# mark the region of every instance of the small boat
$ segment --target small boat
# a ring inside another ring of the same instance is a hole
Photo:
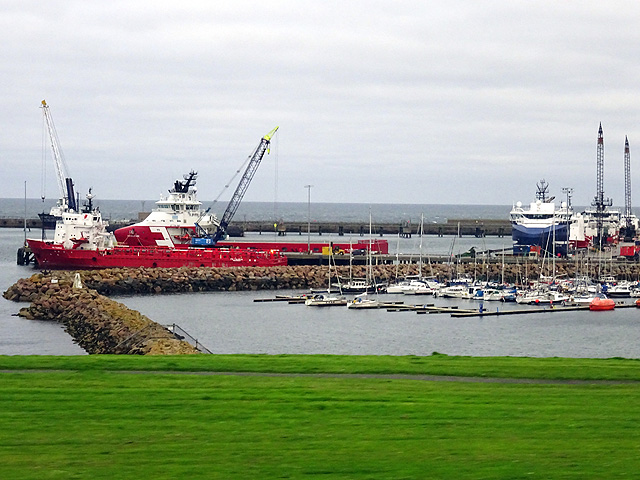
[[[635,303],[636,307],[640,308],[640,299],[639,299],[635,301]]]
[[[417,295],[426,295],[433,294],[435,290],[439,287],[437,281],[417,276],[408,276],[403,279],[398,281],[395,283],[387,286],[386,293],[396,294]]]
[[[626,281],[617,282],[612,284],[607,284],[603,290],[606,290],[606,294],[611,297],[631,297],[632,284]]]
[[[310,298],[305,301],[305,305],[310,306],[342,306],[347,305],[348,301],[344,296],[338,295],[334,295],[327,293],[317,294]]]
[[[595,298],[606,298],[605,294],[595,294],[586,292],[588,293],[570,295],[568,299],[562,302],[565,305],[570,305],[587,306],[591,304]]]
[[[343,293],[352,294],[384,292],[386,288],[384,284],[362,278],[352,278],[348,279],[339,279],[337,283],[333,283],[331,287],[339,288]]]
[[[550,303],[551,299],[546,291],[532,290],[526,290],[518,293],[516,297],[516,303],[521,304],[525,304],[534,305]]]
[[[614,300],[604,297],[599,296],[594,298],[589,305],[589,309],[592,311],[603,311],[612,310],[615,308],[615,304]]]
[[[347,304],[347,308],[352,309],[363,309],[380,308],[381,304],[377,299],[368,298],[367,293],[362,294],[357,296],[351,301]]]

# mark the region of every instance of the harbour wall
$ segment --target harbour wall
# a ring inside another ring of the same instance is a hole
[[[230,224],[229,231],[230,236],[241,236],[246,232],[276,232],[280,235],[301,235],[309,233],[318,235],[327,234],[342,235],[357,234],[363,236],[369,236],[369,224],[354,222],[292,222],[276,224],[265,221],[257,222],[246,221]],[[492,220],[450,219],[445,223],[432,223],[424,224],[423,229],[424,234],[444,236],[454,235],[483,237],[484,236],[495,236],[502,237],[511,235],[511,226],[509,220]],[[415,223],[400,222],[373,225],[371,229],[373,235],[379,236],[390,235],[400,235],[408,237],[419,234],[421,226]],[[0,218],[0,227],[9,228],[24,228],[25,220],[18,218]],[[40,229],[42,225],[40,219],[26,219],[26,227],[30,230]],[[132,224],[133,222],[111,222],[108,229],[112,231]]]

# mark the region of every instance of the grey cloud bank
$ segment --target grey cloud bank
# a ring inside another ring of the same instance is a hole
[[[307,201],[306,184],[313,184],[312,199],[319,202],[508,204],[533,200],[536,180],[545,178],[558,198],[562,187],[574,187],[576,204],[587,205],[595,194],[597,128],[602,121],[605,138],[605,194],[619,206],[624,202],[623,153],[625,134],[631,144],[632,186],[639,173],[634,146],[640,147],[638,77],[640,5],[635,2],[351,2],[159,2],[30,1],[2,3],[0,17],[1,57],[0,168],[5,197],[22,197],[26,180],[29,197],[41,196],[42,130],[40,100],[48,100],[69,169],[81,193],[91,186],[98,199],[154,199],[190,168],[200,172],[198,187],[203,202],[215,198],[265,134],[278,124],[280,129],[245,198],[256,201]],[[49,198],[58,196],[49,149],[45,194]]]

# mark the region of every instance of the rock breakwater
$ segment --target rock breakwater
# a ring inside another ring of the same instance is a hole
[[[125,268],[75,272],[65,271],[41,272],[20,280],[6,290],[3,295],[6,299],[19,302],[31,302],[29,307],[21,309],[20,316],[62,322],[77,343],[90,353],[168,354],[197,353],[196,349],[187,343],[179,340],[172,332],[137,312],[106,297],[110,295],[153,295],[170,293],[209,291],[269,290],[326,288],[329,280],[328,266],[246,267],[227,268],[129,269]],[[422,273],[443,280],[459,274],[465,274],[481,279],[503,279],[508,282],[524,283],[526,278],[537,279],[541,272],[547,274],[541,263],[530,262],[522,265],[480,264],[462,264],[454,267],[443,264],[423,265]],[[417,265],[379,265],[372,269],[377,278],[390,281],[399,276],[418,274]],[[639,269],[638,263],[623,263],[609,266],[607,271],[619,278],[638,279]],[[556,275],[570,277],[575,274],[576,264],[568,262],[557,262]],[[354,277],[366,277],[366,266],[353,266],[351,272]],[[349,277],[349,267],[338,267],[337,272],[343,277]],[[84,288],[72,287],[77,275]],[[336,270],[332,270],[334,280]]]
[[[169,330],[136,311],[87,288],[74,288],[66,284],[54,283],[44,288],[40,287],[40,292],[32,301],[29,307],[21,309],[20,315],[26,318],[54,321],[63,323],[67,331],[81,347],[91,354],[139,354],[143,355],[164,354],[191,354],[199,352],[193,346],[179,339]]]

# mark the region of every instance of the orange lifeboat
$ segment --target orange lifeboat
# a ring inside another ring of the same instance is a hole
[[[635,303],[636,307],[640,308],[640,297],[639,299],[635,301]]]
[[[589,309],[592,311],[601,311],[612,310],[615,308],[615,304],[614,300],[607,298],[596,297],[590,302]]]

